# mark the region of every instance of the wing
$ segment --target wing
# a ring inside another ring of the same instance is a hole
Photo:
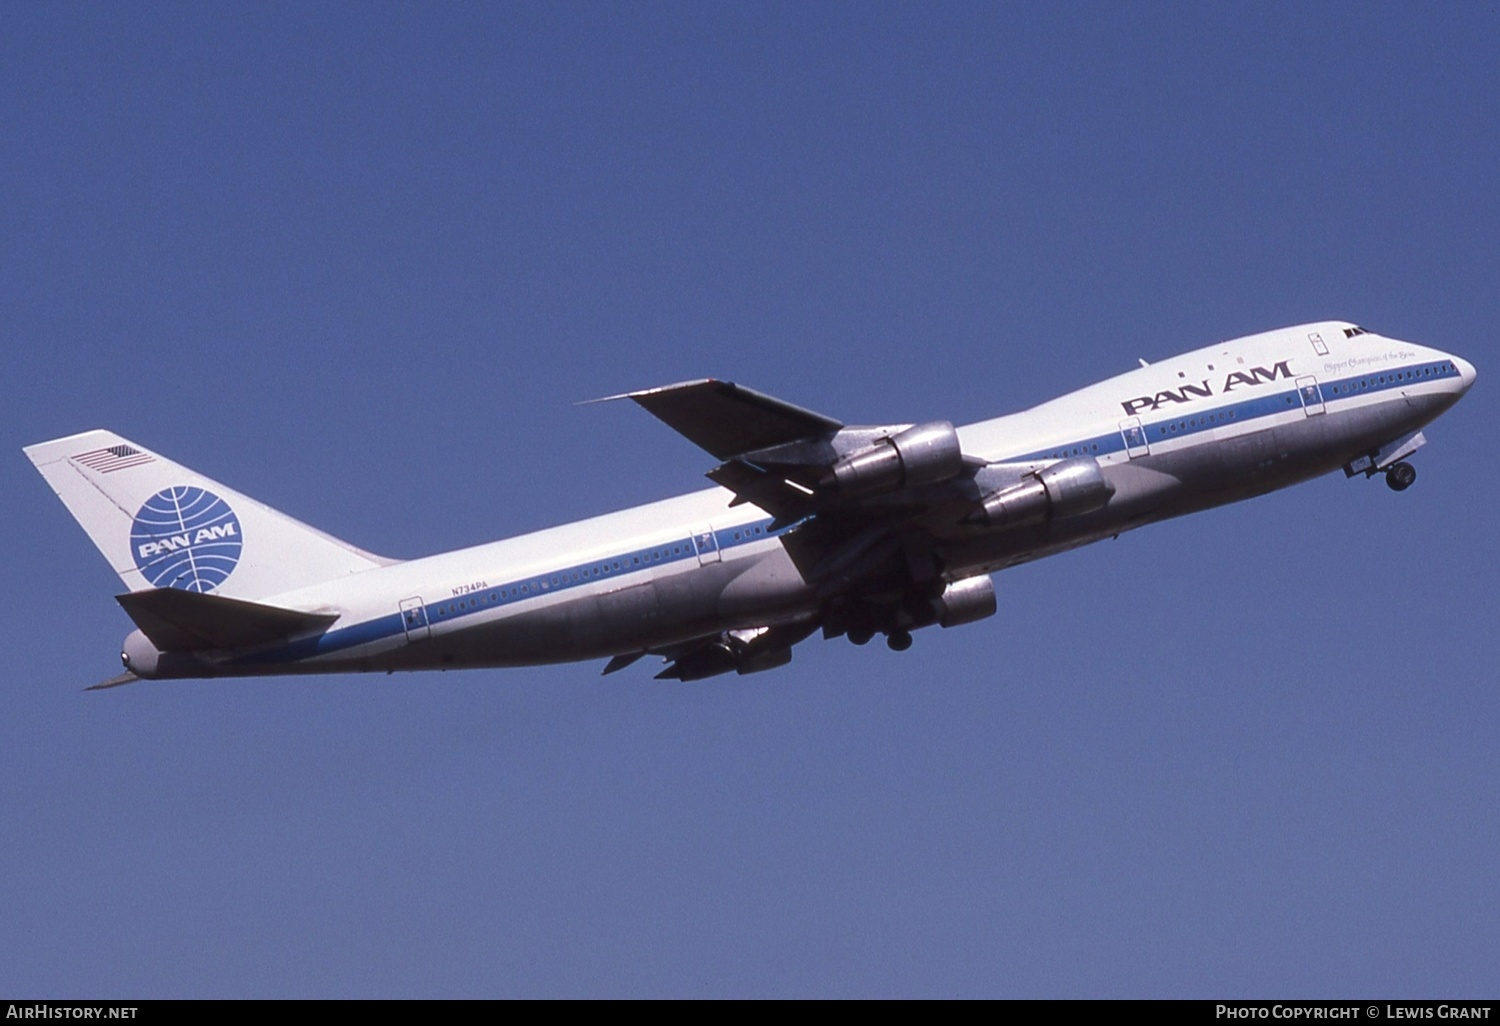
[[[725,380],[704,379],[610,397],[631,399],[722,462],[706,476],[736,494],[736,503],[751,502],[772,514],[779,528],[822,512],[866,506],[873,497],[956,478],[984,463],[964,459],[954,427],[948,422],[874,427],[847,427],[840,421]]]
[[[656,652],[672,661],[661,676],[689,681],[732,670],[752,672],[788,662],[791,646],[821,627],[826,637],[845,635],[860,643],[884,632],[893,648],[910,645],[910,630],[936,623],[951,627],[995,612],[994,591],[986,574],[967,578],[949,565],[948,554],[990,531],[1035,532],[1040,542],[1052,519],[1088,513],[1106,503],[1114,491],[1091,457],[1031,463],[993,464],[964,452],[957,432],[949,421],[857,427],[735,384],[707,379],[615,396],[631,399],[722,461],[706,475],[735,494],[735,503],[751,502],[771,514],[781,542],[805,581],[817,589],[818,611],[803,621],[711,635]],[[647,653],[638,651],[611,659],[606,672],[618,670]]]
[[[750,452],[832,434],[844,427],[836,420],[730,382],[706,379],[608,397],[631,399],[718,459],[725,460]]]

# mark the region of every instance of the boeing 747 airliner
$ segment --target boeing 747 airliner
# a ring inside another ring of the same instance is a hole
[[[25,451],[128,588],[117,600],[138,627],[123,643],[125,673],[96,688],[147,679],[516,666],[607,658],[606,674],[651,654],[667,660],[658,677],[693,680],[731,671],[746,674],[786,664],[793,645],[816,632],[862,644],[881,633],[893,650],[908,649],[916,628],[967,624],[997,611],[991,573],[1153,522],[1265,493],[1336,469],[1404,490],[1416,479],[1409,457],[1425,442],[1421,429],[1468,392],[1476,370],[1457,356],[1339,322],[1323,322],[1226,341],[1126,373],[1019,413],[956,428],[949,422],[856,427],[725,381],[701,380],[616,396],[634,401],[714,456],[714,488],[478,547],[407,561],[382,558],[323,533],[111,432],[99,430],[29,446]]]

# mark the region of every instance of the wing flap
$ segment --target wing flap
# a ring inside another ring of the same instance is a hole
[[[734,505],[750,502],[772,514],[776,518],[773,529],[796,521],[813,509],[813,491],[793,481],[789,475],[775,473],[766,468],[739,460],[730,460],[706,474],[709,479],[735,493]]]
[[[793,646],[813,633],[820,626],[816,617],[809,616],[796,621],[755,628],[719,632],[652,651],[665,657],[670,662],[654,678],[694,681],[733,671],[741,675],[756,673],[786,665],[791,659]]]
[[[311,613],[204,593],[168,588],[158,588],[117,595],[117,600],[148,639],[162,651],[197,651],[248,648],[283,641],[322,630],[339,618],[337,613]]]

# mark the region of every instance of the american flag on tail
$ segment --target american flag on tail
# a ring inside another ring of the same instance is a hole
[[[153,462],[154,457],[128,445],[121,444],[74,455],[70,459],[87,468],[100,473],[111,473],[118,470]]]

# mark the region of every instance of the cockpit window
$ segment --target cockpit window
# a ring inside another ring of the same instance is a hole
[[[1368,330],[1361,327],[1354,327],[1342,329],[1346,338],[1351,338],[1360,335],[1369,333]]]

